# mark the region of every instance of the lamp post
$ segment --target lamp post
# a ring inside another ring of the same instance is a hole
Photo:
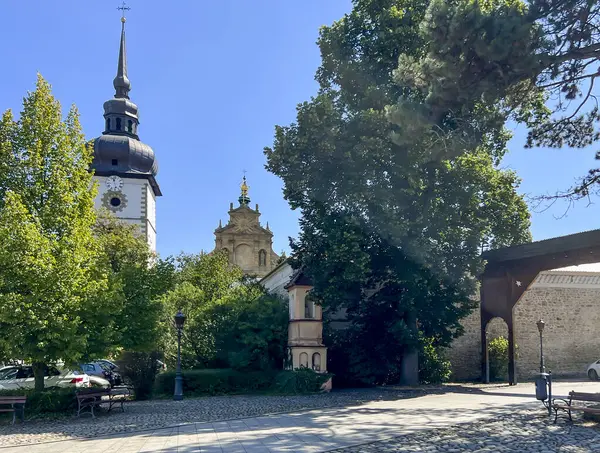
[[[183,382],[181,370],[181,340],[183,328],[186,318],[180,309],[174,317],[175,325],[177,332],[178,343],[177,360],[177,364],[175,382],[174,396],[174,400],[178,401],[183,399]]]
[[[538,329],[540,336],[540,373],[545,373],[545,368],[543,350],[543,332],[545,325],[544,321],[540,319],[536,324],[537,324]]]
[[[549,417],[552,413],[552,372],[546,373],[545,368],[543,349],[543,332],[545,325],[544,321],[540,319],[536,324],[540,335],[540,377],[536,381],[536,398],[544,403],[543,404],[547,407]]]

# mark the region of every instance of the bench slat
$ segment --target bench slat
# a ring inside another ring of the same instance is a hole
[[[1,396],[0,399],[0,404],[6,404],[3,402],[11,403],[15,401],[26,401],[26,397],[24,396]]]
[[[82,399],[100,396],[106,396],[111,394],[107,392],[91,392],[89,393],[80,393],[76,394],[76,396],[78,399]]]
[[[575,401],[583,401],[596,402],[600,402],[600,394],[598,393],[586,393],[574,392],[570,392],[569,395],[570,398]]]
[[[574,411],[575,410],[585,411],[592,412],[600,412],[600,408],[592,408],[584,406],[578,406],[558,405],[553,405],[552,407],[556,409],[570,410]]]

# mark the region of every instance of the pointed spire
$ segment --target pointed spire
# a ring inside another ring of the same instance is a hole
[[[115,98],[124,98],[129,99],[128,94],[131,88],[130,82],[127,76],[127,62],[126,55],[125,32],[125,24],[126,20],[125,15],[125,11],[131,9],[125,5],[125,1],[122,6],[118,8],[124,12],[121,18],[122,28],[119,53],[118,66],[117,75],[113,81],[113,85],[115,89]]]
[[[270,231],[269,224],[269,223],[267,220],[266,228],[269,232]]]
[[[220,218],[219,223],[219,228],[222,228],[222,222]]]

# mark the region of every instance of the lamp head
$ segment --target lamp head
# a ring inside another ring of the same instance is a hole
[[[540,333],[541,334],[543,332],[545,325],[544,321],[540,319],[536,324],[537,324],[538,330]]]
[[[180,309],[174,317],[175,324],[178,330],[179,329],[183,329],[184,324],[186,319],[186,317]]]

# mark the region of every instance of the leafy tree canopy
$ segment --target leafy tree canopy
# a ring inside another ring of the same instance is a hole
[[[527,146],[584,148],[597,142],[600,138],[598,123],[600,115],[594,89],[599,68],[600,48],[600,3],[590,0],[532,0],[528,1],[480,0],[431,0],[419,29],[419,38],[423,44],[419,55],[401,54],[394,78],[403,90],[396,105],[390,111],[390,117],[399,126],[396,131],[398,141],[419,147],[433,140],[439,144],[426,147],[432,152],[427,158],[442,160],[463,154],[465,148],[471,149],[485,143],[509,119],[528,127]],[[559,196],[575,199],[587,196],[593,191],[597,192],[600,170],[594,169],[577,186]]]
[[[446,345],[460,330],[459,320],[474,306],[470,298],[476,288],[476,276],[482,270],[479,254],[483,248],[505,246],[529,241],[529,214],[524,200],[515,192],[519,182],[514,173],[497,168],[510,137],[494,105],[477,104],[472,128],[487,128],[480,141],[453,140],[451,135],[423,127],[421,112],[428,96],[414,84],[402,83],[398,61],[420,62],[428,57],[429,38],[423,31],[431,16],[433,2],[414,0],[354,0],[352,12],[330,26],[322,28],[318,42],[323,60],[316,76],[320,89],[314,98],[297,106],[297,121],[289,126],[277,126],[273,148],[266,148],[267,168],[284,180],[284,195],[294,209],[302,209],[300,237],[292,243],[295,267],[303,266],[314,283],[314,294],[328,312],[344,308],[351,325],[347,332],[356,351],[353,356],[363,369],[365,382],[390,382],[398,375],[400,358],[420,340],[410,320],[416,316],[422,331],[435,340],[435,345]]]
[[[267,294],[262,286],[244,277],[242,271],[236,266],[230,266],[226,252],[218,252],[210,254],[182,255],[177,258],[178,269],[175,287],[162,297],[164,309],[164,345],[168,361],[173,365],[176,359],[176,340],[172,317],[180,308],[186,316],[182,342],[182,365],[187,368],[228,367],[240,369],[261,369],[278,368],[282,367],[287,336],[287,325],[288,321],[286,304],[278,298]]]
[[[89,338],[83,326],[84,313],[90,310],[88,304],[92,295],[106,288],[106,278],[97,272],[98,244],[91,233],[95,220],[94,201],[95,191],[89,170],[92,155],[85,146],[76,109],[72,108],[63,121],[59,102],[52,96],[50,85],[39,75],[35,90],[24,97],[23,110],[18,120],[14,120],[10,111],[4,112],[0,126],[0,248],[0,325],[2,350],[12,357],[20,357],[33,363],[37,389],[44,388],[43,371],[45,363],[66,358],[76,360],[85,354]]]
[[[163,294],[172,289],[175,283],[175,265],[172,259],[160,259],[154,256],[136,224],[132,225],[119,220],[110,213],[102,211],[93,229],[94,235],[98,239],[101,251],[98,266],[108,279],[108,289],[95,295],[86,323],[90,336],[94,336],[93,348],[88,349],[87,358],[97,358],[108,352],[124,350],[131,352],[152,352],[156,350],[162,334],[161,323],[163,310],[160,298]],[[110,310],[97,311],[96,306],[110,307]]]

